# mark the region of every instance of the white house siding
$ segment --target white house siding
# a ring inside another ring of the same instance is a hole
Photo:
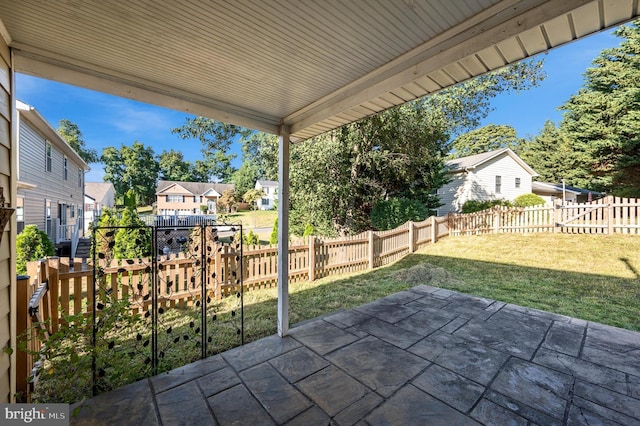
[[[13,91],[14,87],[10,50],[0,35],[0,185],[4,190],[5,199],[14,208],[16,200],[16,156],[15,143],[12,133],[12,123],[15,112]],[[15,324],[16,306],[15,293],[16,289],[15,264],[15,213],[6,229],[0,229],[2,240],[0,244],[0,348],[10,347],[15,348],[16,342],[15,331],[11,330],[10,325]],[[12,402],[15,391],[15,369],[11,367],[15,364],[15,356],[0,350],[0,402]]]
[[[451,212],[459,212],[466,201],[471,200],[481,201],[498,199],[513,200],[520,195],[532,192],[532,176],[516,161],[506,153],[487,161],[472,169],[455,173],[449,175],[451,181],[439,189],[437,193],[443,205],[437,211],[437,215],[441,216]],[[495,189],[496,176],[501,176],[501,194],[496,194]],[[516,189],[516,178],[520,178],[520,187]]]
[[[41,230],[46,232],[46,225],[45,204],[48,199],[51,203],[51,233],[49,237],[55,242],[55,230],[56,220],[59,216],[61,204],[67,205],[66,220],[67,225],[74,224],[78,216],[78,212],[84,211],[84,172],[82,167],[67,155],[67,180],[64,180],[64,154],[56,145],[55,141],[49,141],[52,146],[52,166],[50,172],[46,170],[46,148],[47,138],[35,128],[34,124],[21,115],[19,129],[19,179],[24,182],[35,185],[33,189],[18,191],[18,195],[24,197],[24,225],[35,224]],[[78,180],[78,170],[82,170],[82,181],[80,186]]]
[[[480,186],[472,186],[472,191],[478,188],[483,188],[487,191],[481,189],[473,193],[477,200],[481,200],[500,199],[513,200],[520,195],[531,193],[532,177],[511,157],[505,154],[483,164],[474,171],[475,178]],[[495,193],[495,176],[501,176],[502,186],[500,195]],[[520,178],[520,188],[516,188],[515,183],[516,178]]]

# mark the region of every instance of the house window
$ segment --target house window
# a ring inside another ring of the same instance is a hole
[[[47,172],[51,172],[52,170],[52,148],[51,143],[47,142],[46,141],[45,149],[46,159],[46,163],[45,167]]]
[[[262,198],[261,201],[261,205],[264,206],[268,206],[269,204],[269,199],[267,198]]]
[[[17,233],[21,233],[24,228],[24,198],[22,197],[17,197],[16,214],[17,229]]]
[[[515,178],[515,188],[520,188],[521,186],[521,178],[517,178],[519,177]]]
[[[495,179],[495,193],[497,194],[501,194],[501,176],[496,176]]]
[[[184,196],[180,195],[168,195],[167,194],[166,199],[167,202],[180,203],[184,202]]]
[[[63,162],[63,178],[65,181],[68,180],[68,161],[67,157],[64,157]]]
[[[82,178],[83,176],[82,169],[78,169],[78,187],[81,188],[82,188]]]
[[[70,216],[72,219],[75,215],[75,206],[76,205],[72,204],[70,210]]]

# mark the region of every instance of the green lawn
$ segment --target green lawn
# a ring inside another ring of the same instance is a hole
[[[402,280],[408,268],[426,263],[443,268],[459,279],[439,281],[435,285],[466,293],[640,331],[640,237],[622,235],[502,234],[481,236],[447,237],[389,266],[365,273],[326,278],[313,282],[291,283],[290,288],[291,322],[295,323],[342,309],[351,308],[415,285]],[[276,288],[249,292],[245,294],[245,320],[249,339],[276,333]]]
[[[272,228],[277,217],[277,210],[269,210],[265,211],[244,211],[230,214],[218,215],[225,218],[223,219],[230,223],[242,222],[243,228],[247,229],[260,228]]]

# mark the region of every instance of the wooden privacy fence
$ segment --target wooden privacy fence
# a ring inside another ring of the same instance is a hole
[[[562,204],[557,199],[554,205],[544,205],[521,208],[499,206],[479,212],[467,214],[449,214],[447,222],[450,235],[463,235],[497,233],[524,233],[547,232],[572,233],[607,234],[619,233],[628,234],[640,234],[640,200],[608,196],[588,203]]]

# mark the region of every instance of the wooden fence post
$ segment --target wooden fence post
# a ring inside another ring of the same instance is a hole
[[[28,318],[29,290],[28,292],[29,282],[29,276],[25,275],[21,275],[17,277],[17,293],[16,291],[17,305],[16,310],[17,314],[16,325],[16,335],[18,338],[18,343],[20,343],[20,336],[24,333],[26,339],[26,331],[29,325]],[[16,391],[18,395],[15,402],[27,402],[28,388],[28,379],[30,371],[27,352],[21,350],[16,347]]]
[[[408,237],[409,241],[408,242],[408,247],[409,253],[413,253],[415,250],[415,243],[414,230],[415,224],[411,221],[409,221],[408,233]]]
[[[500,206],[496,206],[494,207],[493,228],[493,233],[495,234],[499,233],[500,229],[500,217],[502,208]]]
[[[315,254],[315,246],[316,240],[314,236],[309,236],[308,251],[309,249],[308,260],[308,279],[310,282],[315,280],[316,257]]]
[[[616,199],[612,196],[607,196],[605,201],[607,204],[607,233],[611,236],[614,232],[614,209],[613,205]]]
[[[436,243],[438,234],[438,228],[437,217],[434,215],[430,217],[431,225],[431,243],[434,244]]]
[[[562,231],[562,229],[560,225],[562,215],[561,202],[559,199],[555,199],[553,205],[554,208],[553,213],[553,231],[554,233],[558,233]]]
[[[215,267],[214,292],[214,296],[216,300],[221,300],[222,296],[222,283],[223,285],[222,276],[222,250],[218,247],[218,243],[214,245],[215,255]]]
[[[375,250],[374,245],[374,234],[372,230],[368,231],[368,248],[369,252],[368,255],[369,265],[369,269],[373,269],[374,267],[374,254]]]
[[[59,320],[58,306],[59,294],[59,289],[60,285],[59,280],[59,257],[54,256],[47,259],[49,278],[49,283],[48,281],[50,295],[49,300],[50,306],[51,329],[54,334],[58,330]]]

